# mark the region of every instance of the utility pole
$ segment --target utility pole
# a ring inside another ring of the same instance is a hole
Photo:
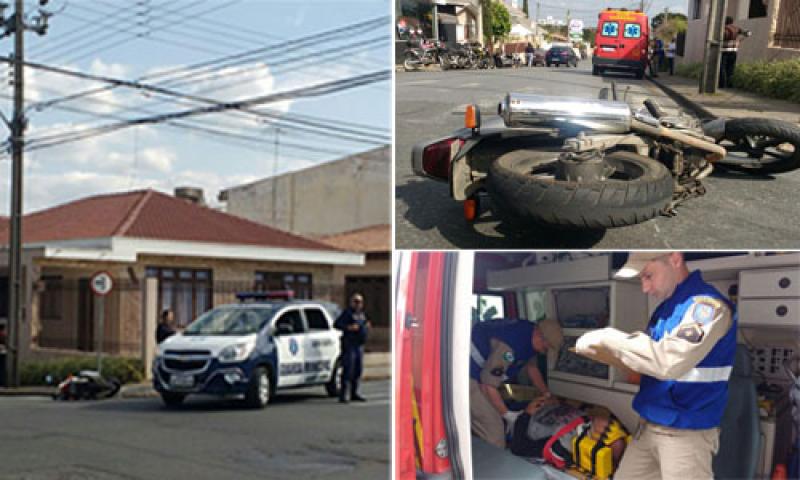
[[[15,13],[6,20],[3,10],[8,6],[0,3],[0,15],[4,29],[1,36],[14,35],[14,95],[12,120],[9,125],[11,135],[10,142],[12,150],[12,169],[9,256],[9,267],[8,325],[6,367],[6,386],[15,387],[19,385],[19,345],[20,331],[23,319],[22,270],[22,210],[23,188],[24,134],[27,122],[24,109],[24,29],[30,29],[41,35],[45,35],[48,25],[48,18],[52,15],[40,9],[38,16],[34,17],[30,25],[26,25],[24,19],[23,0],[15,0]],[[44,6],[48,0],[40,0],[40,5]]]
[[[711,94],[715,93],[718,86],[724,26],[724,20],[727,7],[727,0],[711,0],[711,5],[709,13],[705,54],[699,88],[699,93],[704,94]]]
[[[540,17],[540,6],[541,6],[540,2],[537,2],[536,5],[536,22],[538,27],[538,21]]]
[[[281,131],[280,127],[275,127],[275,141],[273,165],[272,179],[272,227],[279,228],[277,221],[277,203],[278,199],[277,192],[278,186],[277,169],[279,158],[279,136]]]

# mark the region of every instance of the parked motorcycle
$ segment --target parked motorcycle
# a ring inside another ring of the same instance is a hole
[[[440,63],[440,54],[441,46],[439,42],[427,42],[423,40],[415,44],[409,43],[404,53],[404,67],[405,71],[410,71],[419,70],[420,67]]]
[[[465,219],[472,221],[478,216],[479,194],[487,191],[495,214],[514,221],[530,221],[576,228],[606,228],[637,224],[661,214],[675,215],[678,204],[706,193],[702,181],[718,166],[755,174],[786,172],[800,167],[800,128],[790,123],[767,119],[749,118],[729,120],[719,119],[704,123],[686,115],[668,116],[653,100],[646,100],[643,107],[634,110],[626,101],[617,101],[616,89],[603,89],[599,100],[509,93],[498,106],[498,115],[481,124],[478,106],[467,106],[464,128],[445,138],[415,145],[411,163],[416,174],[449,182],[451,197],[464,203]]]
[[[470,46],[456,45],[454,48],[448,48],[442,45],[439,51],[440,65],[443,70],[454,69],[463,69],[474,68],[477,64],[477,60]]]

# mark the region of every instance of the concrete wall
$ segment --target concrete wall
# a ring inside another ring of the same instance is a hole
[[[287,231],[308,235],[328,235],[357,229],[373,225],[391,223],[391,154],[388,146],[300,171],[229,189],[226,212]],[[273,195],[277,200],[273,206]]]
[[[737,56],[737,63],[744,63],[765,60],[769,61],[782,60],[800,57],[800,50],[777,48],[770,48],[771,35],[774,31],[781,0],[769,0],[767,17],[747,19],[749,0],[729,0],[727,14],[734,18],[734,24],[742,28],[754,32],[751,37],[742,39]],[[702,0],[701,9],[701,19],[695,20],[689,19],[686,40],[686,48],[684,57],[678,57],[678,64],[702,62],[704,57],[708,18],[709,0]]]

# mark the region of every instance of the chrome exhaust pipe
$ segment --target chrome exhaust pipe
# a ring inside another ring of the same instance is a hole
[[[614,134],[630,133],[632,113],[629,105],[625,102],[605,101],[590,99],[562,97],[513,93],[508,93],[498,108],[498,113],[504,120],[505,126],[512,127],[578,128],[596,132]]]

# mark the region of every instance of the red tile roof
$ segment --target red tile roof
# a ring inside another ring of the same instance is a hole
[[[364,253],[370,253],[387,252],[391,251],[391,225],[376,225],[359,229],[328,236],[319,237],[319,241],[323,242],[336,248],[353,252]]]
[[[26,215],[23,219],[23,243],[29,243],[117,236],[133,238],[252,245],[268,247],[309,249],[318,250],[337,250],[327,244],[269,227],[153,190],[143,190],[92,196]],[[7,218],[0,218],[0,244],[8,243],[9,222]]]

